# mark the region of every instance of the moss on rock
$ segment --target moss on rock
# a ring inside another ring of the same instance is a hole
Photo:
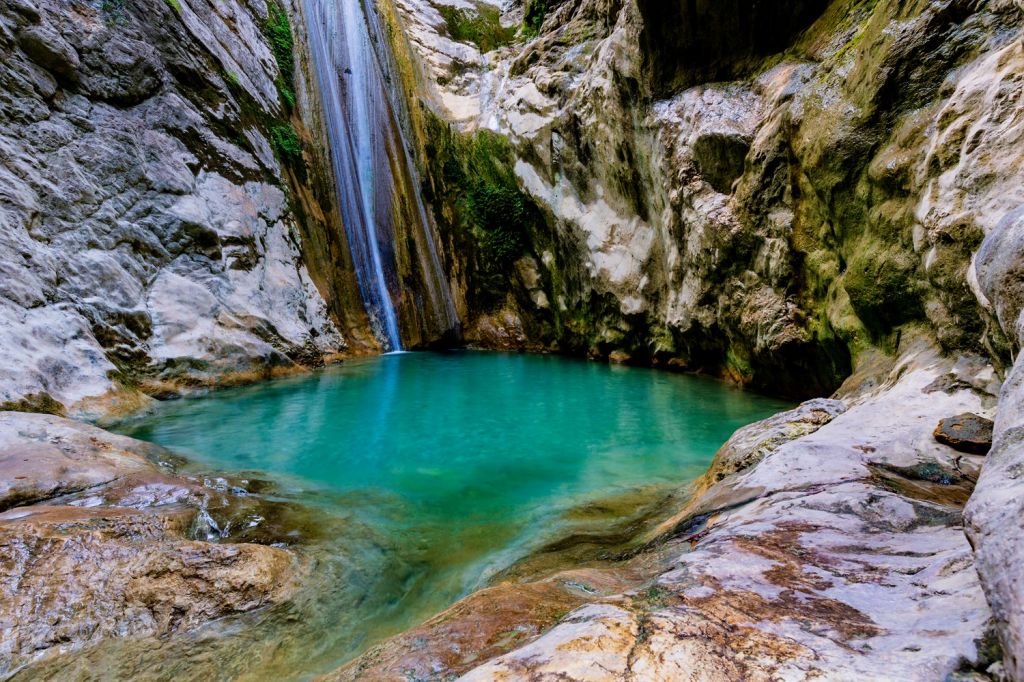
[[[438,119],[427,115],[428,146],[426,156],[429,162],[427,196],[439,209],[438,213],[453,233],[459,252],[467,254],[467,277],[474,308],[486,312],[500,306],[507,298],[516,260],[525,253],[543,219],[532,198],[520,189],[513,168],[515,157],[507,138],[490,131],[480,130],[470,136],[454,130]]]
[[[860,319],[873,335],[884,335],[897,325],[919,318],[922,314],[920,292],[915,273],[918,264],[913,256],[883,244],[870,243],[866,248],[859,250],[850,263],[843,278],[843,286],[849,296],[850,304]]]
[[[513,42],[517,32],[515,28],[503,26],[501,22],[501,12],[499,8],[483,3],[477,3],[475,10],[467,10],[449,6],[441,6],[437,9],[445,20],[449,36],[455,41],[472,43],[485,53]]]
[[[26,395],[18,400],[0,402],[0,411],[9,411],[29,413],[47,414],[59,416],[65,416],[65,407],[46,392],[40,392]]]

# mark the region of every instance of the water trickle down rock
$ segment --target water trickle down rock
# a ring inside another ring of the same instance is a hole
[[[362,296],[375,331],[385,350],[402,350],[402,330],[420,342],[458,334],[459,322],[435,240],[433,223],[420,195],[419,183],[401,129],[401,111],[391,91],[396,87],[386,39],[381,34],[375,9],[356,0],[306,0],[304,7],[309,39],[309,50],[319,88],[342,221],[351,250]],[[405,280],[412,267],[423,287],[410,289]],[[404,243],[409,236],[413,239],[412,255]]]

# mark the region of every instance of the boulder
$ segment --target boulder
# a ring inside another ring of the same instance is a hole
[[[960,451],[975,454],[987,454],[992,447],[993,421],[972,413],[965,413],[958,416],[941,419],[934,432],[934,436],[937,441]]]

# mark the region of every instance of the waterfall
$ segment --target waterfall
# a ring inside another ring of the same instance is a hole
[[[413,235],[415,255],[437,331],[441,336],[458,329],[458,319],[437,250],[433,223],[420,193],[418,177],[396,113],[402,111],[398,95],[388,86],[395,81],[386,39],[380,29],[374,8],[358,0],[304,0],[310,53],[319,86],[341,216],[354,263],[360,293],[376,337],[387,352],[402,349],[397,301],[404,297],[396,259],[399,233]],[[403,201],[413,206],[406,216],[398,209]],[[420,318],[426,317],[425,304],[417,306]]]

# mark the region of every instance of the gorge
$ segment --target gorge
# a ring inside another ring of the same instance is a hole
[[[0,543],[0,677],[18,679],[238,679],[493,680],[1024,679],[1021,366],[1024,290],[1024,4],[1010,0],[322,0],[0,0]]]

